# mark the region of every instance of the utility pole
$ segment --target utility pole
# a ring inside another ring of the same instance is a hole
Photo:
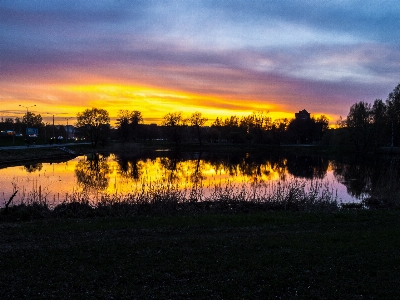
[[[71,119],[72,119],[72,117],[71,117],[64,118],[67,120],[67,124],[65,128],[66,128],[66,143],[68,140],[68,120]]]
[[[46,114],[51,115],[52,117],[52,135],[51,139],[54,139],[55,137],[55,115],[58,115],[56,114],[47,112]],[[49,124],[50,126],[50,123]]]

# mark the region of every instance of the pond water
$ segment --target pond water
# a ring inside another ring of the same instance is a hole
[[[156,189],[162,186],[173,185],[175,189],[189,190],[195,187],[202,189],[202,198],[209,196],[217,187],[230,186],[231,189],[244,189],[249,191],[258,188],[266,190],[275,188],[279,184],[285,184],[296,181],[304,183],[306,187],[317,185],[322,189],[329,190],[339,202],[358,202],[368,196],[373,180],[378,165],[382,172],[387,172],[388,168],[380,162],[373,163],[371,167],[364,164],[333,160],[320,156],[282,155],[274,155],[258,153],[182,153],[155,151],[146,155],[134,156],[111,154],[106,155],[96,154],[81,156],[63,162],[43,163],[37,162],[29,164],[4,168],[0,169],[1,205],[3,207],[15,190],[19,190],[12,203],[16,204],[31,199],[45,199],[49,205],[58,204],[73,194],[86,193],[94,202],[104,194],[120,196],[142,192],[146,189]]]

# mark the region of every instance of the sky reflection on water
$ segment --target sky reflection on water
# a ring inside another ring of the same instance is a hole
[[[247,153],[240,155],[225,154],[187,153],[177,155],[173,153],[157,153],[144,158],[138,157],[123,157],[114,155],[104,156],[100,155],[80,156],[66,162],[54,163],[39,163],[0,169],[0,186],[2,187],[1,206],[11,197],[14,188],[18,190],[14,203],[19,203],[33,197],[45,198],[50,205],[61,202],[66,199],[66,195],[74,193],[89,193],[92,199],[98,199],[102,194],[125,195],[131,193],[139,192],[143,189],[153,188],[169,183],[180,189],[188,189],[194,186],[202,187],[205,196],[209,195],[216,186],[223,186],[227,185],[239,189],[243,187],[251,188],[256,185],[265,189],[271,189],[279,182],[290,182],[294,180],[300,180],[308,185],[316,182],[332,191],[336,195],[339,202],[348,202],[359,201],[355,195],[350,195],[346,186],[338,181],[343,181],[342,177],[335,175],[335,165],[326,159],[318,157],[266,157]]]

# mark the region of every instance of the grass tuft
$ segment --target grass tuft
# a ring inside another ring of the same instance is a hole
[[[68,195],[62,203],[50,206],[45,194],[35,192],[27,195],[24,203],[12,206],[7,212],[5,207],[0,210],[0,219],[7,220],[13,219],[20,220],[44,218],[76,218],[102,216],[162,215],[212,213],[243,213],[272,210],[291,211],[337,211],[339,207],[336,199],[328,188],[316,183],[308,187],[301,181],[292,181],[284,184],[279,183],[271,188],[261,184],[254,184],[250,187],[237,186],[233,184],[223,185],[216,185],[206,196],[202,186],[190,187],[182,189],[172,184],[162,184],[145,187],[138,192],[126,195],[100,194],[95,202],[88,193],[75,193]]]

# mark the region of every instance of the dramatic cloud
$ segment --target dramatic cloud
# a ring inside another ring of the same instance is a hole
[[[0,98],[3,115],[23,115],[17,105],[35,105],[38,113],[57,113],[74,115],[86,107],[103,106],[114,116],[119,109],[139,109],[148,121],[160,120],[167,111],[178,110],[189,113],[197,109],[212,119],[218,116],[243,115],[256,110],[268,110],[273,117],[292,116],[294,112],[305,108],[313,114],[327,114],[332,120],[347,114],[350,106],[357,101],[373,101],[377,98],[384,98],[400,81],[398,73],[400,65],[400,17],[400,4],[394,1],[270,1],[130,1],[126,0],[94,1],[20,1],[2,0],[0,4]]]

